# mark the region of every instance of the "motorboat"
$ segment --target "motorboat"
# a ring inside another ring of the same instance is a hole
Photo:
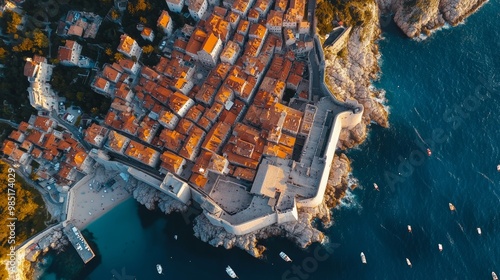
[[[449,203],[449,208],[451,211],[455,211],[456,210],[455,206],[451,203]]]
[[[163,270],[161,265],[159,264],[157,264],[156,267],[158,274],[164,274],[162,272]]]
[[[176,235],[174,235],[174,239],[177,240],[178,238],[178,236]]]
[[[478,227],[477,230],[477,232],[480,236],[482,233],[482,232],[481,228]]]
[[[279,255],[281,258],[287,262],[292,262],[291,258],[289,258],[289,257],[286,253],[282,252],[280,252]]]
[[[378,191],[379,191],[379,187],[378,186],[376,183],[373,183],[374,189]]]
[[[491,275],[492,275],[492,279],[494,280],[498,280],[499,279],[495,272],[492,272]]]
[[[412,267],[412,265],[411,261],[407,258],[406,257],[406,262],[409,267]]]
[[[228,265],[226,268],[226,271],[229,276],[234,279],[234,278],[238,278],[238,277],[232,268]]]
[[[431,149],[427,148],[427,154],[429,157],[433,154],[432,153]]]
[[[367,263],[365,254],[362,252],[361,251],[360,255],[362,263],[365,264]]]
[[[442,244],[438,244],[438,248],[440,252],[444,249],[443,248]]]
[[[413,232],[412,231],[412,229],[411,225],[408,225],[407,228],[409,233]]]
[[[498,165],[497,166],[497,171],[499,171],[500,173],[500,164]]]

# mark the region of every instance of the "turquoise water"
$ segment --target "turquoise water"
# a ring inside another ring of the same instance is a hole
[[[224,270],[226,265],[231,265],[241,279],[490,279],[493,270],[500,274],[500,173],[496,171],[496,165],[500,163],[500,153],[497,143],[500,139],[499,99],[500,83],[500,35],[498,29],[500,6],[497,0],[488,4],[459,27],[441,30],[425,41],[418,42],[405,38],[395,26],[391,25],[384,29],[384,40],[380,43],[382,55],[382,78],[375,86],[385,89],[390,111],[390,129],[373,126],[366,142],[348,154],[353,160],[354,176],[359,179],[360,187],[352,192],[340,208],[334,211],[335,224],[326,231],[331,242],[324,246],[315,244],[306,250],[297,249],[291,242],[278,238],[264,242],[269,249],[264,260],[255,260],[239,249],[228,250],[212,247],[192,237],[192,229],[179,214],[167,216],[147,211],[131,199],[89,226],[102,255],[101,262],[96,268],[87,270],[87,279],[112,279],[115,269],[115,279],[135,279],[123,277],[122,270],[138,279],[229,279]],[[277,255],[283,249],[295,261],[287,265]],[[158,262],[163,265],[165,275],[157,275],[155,267]],[[361,251],[365,252],[368,264],[362,266],[359,255]],[[431,158],[423,154],[429,146],[433,152]],[[448,207],[450,201],[458,210],[453,214]],[[375,181],[380,186],[380,192],[374,191],[372,185]],[[405,258],[409,258],[413,265],[412,269],[406,265]],[[444,252],[438,252],[437,243],[443,244]],[[409,224],[414,228],[410,235],[405,228]],[[476,232],[477,226],[483,228],[481,237]],[[177,241],[173,239],[174,234],[179,236]]]

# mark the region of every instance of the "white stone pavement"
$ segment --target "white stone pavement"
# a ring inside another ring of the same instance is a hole
[[[68,213],[67,220],[75,225],[78,229],[83,229],[110,210],[131,196],[125,189],[126,182],[119,176],[119,173],[115,172],[104,171],[104,169],[99,168],[94,174],[93,176],[87,176],[76,184],[70,191],[70,202],[68,208]],[[99,191],[96,191],[96,187],[106,182],[113,177],[116,181],[112,188],[103,188]]]

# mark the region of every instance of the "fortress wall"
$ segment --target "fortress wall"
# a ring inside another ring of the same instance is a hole
[[[315,196],[308,199],[300,200],[297,202],[299,207],[315,207],[322,203],[333,159],[336,149],[340,133],[342,128],[351,128],[358,124],[361,120],[363,113],[363,107],[358,104],[361,108],[356,114],[351,110],[341,112],[335,116],[333,129],[330,134],[328,147],[325,154],[324,160],[326,165],[323,170],[317,192]],[[356,103],[349,101],[348,105],[354,106]]]
[[[205,216],[207,217],[212,224],[223,227],[227,232],[237,235],[243,235],[274,224],[277,222],[277,214],[275,213],[254,219],[244,223],[236,225],[233,225],[228,222],[217,217],[209,213],[204,211]]]

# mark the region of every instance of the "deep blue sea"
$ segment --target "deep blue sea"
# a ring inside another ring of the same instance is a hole
[[[393,23],[384,28],[384,40],[380,42],[382,57],[382,77],[374,86],[385,90],[390,112],[390,128],[371,127],[367,141],[358,148],[347,152],[353,162],[353,174],[359,181],[359,185],[333,213],[335,223],[325,231],[331,240],[325,245],[316,244],[304,251],[286,240],[277,238],[264,242],[269,249],[264,260],[257,260],[238,249],[229,250],[211,247],[192,236],[192,225],[187,225],[179,214],[167,216],[147,211],[132,200],[127,201],[88,227],[94,235],[101,255],[100,263],[86,269],[84,278],[97,280],[106,279],[140,280],[167,279],[229,279],[224,269],[229,264],[242,279],[491,279],[491,270],[500,274],[500,173],[495,170],[500,161],[500,30],[500,3],[492,0],[460,26],[439,31],[426,40],[419,42],[405,38]],[[284,263],[277,255],[283,249],[295,261],[291,264]],[[157,275],[155,267],[157,263],[162,263],[165,275]],[[360,254],[364,251],[368,264],[361,265]],[[456,207],[456,212],[450,212],[448,205],[451,201]],[[375,191],[371,185],[376,181],[381,191]],[[424,153],[426,148],[433,150],[430,158]],[[411,260],[413,268],[407,267],[405,257]],[[438,242],[443,245],[444,251],[438,252]],[[482,235],[477,234],[476,227],[482,228]],[[407,231],[407,224],[412,226],[412,234]],[[43,279],[54,279],[46,275]]]

